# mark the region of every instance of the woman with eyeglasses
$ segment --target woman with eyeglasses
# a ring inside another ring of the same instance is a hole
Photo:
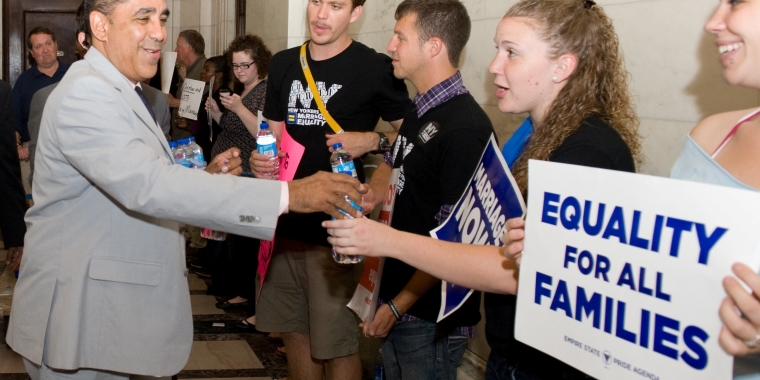
[[[212,117],[223,129],[212,151],[212,157],[217,151],[222,152],[232,147],[238,147],[241,151],[241,158],[247,162],[243,166],[244,174],[250,173],[250,166],[248,162],[251,152],[256,149],[256,136],[260,121],[257,116],[259,111],[263,111],[266,92],[266,79],[272,54],[259,36],[249,35],[236,37],[230,44],[227,52],[228,60],[236,80],[240,82],[244,88],[241,94],[225,93],[220,94],[221,103],[228,111],[222,112],[215,100],[209,98],[207,105],[211,112]]]
[[[263,111],[266,92],[266,79],[272,55],[260,37],[251,34],[237,37],[232,41],[226,54],[236,80],[244,87],[242,93],[220,93],[220,100],[226,111],[222,112],[214,98],[208,98],[207,105],[213,119],[221,126],[222,130],[212,149],[212,156],[218,152],[222,152],[232,147],[240,148],[240,157],[245,161],[242,174],[252,176],[249,161],[251,152],[257,149],[256,137],[260,121],[257,116],[259,111]],[[237,293],[233,298],[217,303],[217,307],[222,309],[237,308],[247,310],[248,317],[237,324],[239,328],[252,330],[255,323],[255,308],[254,304],[258,246],[259,240],[235,235],[229,235],[229,253],[232,266],[231,280],[232,286]]]

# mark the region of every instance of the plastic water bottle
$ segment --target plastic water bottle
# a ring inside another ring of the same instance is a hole
[[[187,147],[192,153],[192,157],[190,160],[193,167],[198,168],[205,168],[206,164],[203,151],[200,145],[197,144],[194,137],[189,137]]]
[[[177,141],[177,147],[174,154],[175,160],[176,163],[189,168],[190,166],[190,161],[188,157],[188,151],[186,148],[188,143],[187,139],[181,139]]]
[[[257,135],[257,153],[270,157],[270,162],[273,162],[275,166],[273,172],[267,174],[267,178],[275,180],[279,178],[279,161],[276,144],[276,138],[273,132],[269,128],[267,121],[262,121],[260,125],[260,129]]]
[[[189,168],[193,168],[202,169],[206,167],[202,148],[198,144],[194,142],[194,138],[192,138],[178,140],[177,142],[170,142],[169,145],[175,158],[175,162]],[[211,240],[222,241],[226,239],[226,233],[221,231],[216,231],[209,228],[201,228],[201,237]]]
[[[330,159],[331,166],[334,173],[340,173],[352,176],[354,178],[358,178],[357,172],[353,161],[353,157],[347,151],[343,149],[341,143],[337,143],[333,145],[333,152]],[[333,250],[332,254],[335,261],[342,264],[356,264],[363,261],[364,257],[360,255],[350,255],[338,254]],[[354,202],[346,195],[345,200],[357,210],[361,210],[361,207]],[[338,210],[348,218],[353,218],[353,216],[344,210]]]

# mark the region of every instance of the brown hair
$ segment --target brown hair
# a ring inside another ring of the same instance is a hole
[[[188,29],[189,30],[184,30],[179,33],[178,37],[183,38],[192,49],[195,54],[199,56],[204,54],[205,50],[205,41],[202,35],[196,30]]]
[[[51,36],[53,42],[57,42],[56,36],[54,32],[51,30],[45,27],[38,26],[38,27],[33,28],[29,33],[27,37],[27,44],[29,49],[31,50],[32,48],[31,36],[38,34],[46,34]]]
[[[356,8],[357,7],[362,6],[365,4],[366,0],[352,0],[352,8]]]
[[[224,53],[228,58],[229,65],[232,66],[232,53],[239,52],[246,52],[253,60],[257,68],[260,80],[267,76],[272,54],[260,37],[250,34],[245,35],[236,37],[230,44],[228,50]]]
[[[460,1],[456,0],[405,0],[396,8],[395,17],[397,21],[407,15],[415,14],[417,18],[414,26],[419,34],[419,39],[421,44],[435,37],[440,38],[448,50],[448,57],[452,67],[458,67],[461,54],[470,36],[471,22],[466,9]]]
[[[638,130],[639,122],[627,88],[629,74],[625,68],[617,37],[611,20],[600,7],[581,0],[522,0],[511,8],[503,18],[517,17],[527,18],[542,39],[550,45],[550,58],[556,58],[569,52],[577,58],[577,67],[548,110],[540,126],[536,128],[529,144],[515,163],[513,173],[519,187],[527,194],[528,159],[548,160],[553,152],[563,143],[566,138],[577,130],[588,117],[597,115],[612,127],[619,134],[631,151],[637,165],[641,164],[641,145]]]

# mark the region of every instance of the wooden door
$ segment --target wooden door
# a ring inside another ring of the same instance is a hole
[[[32,60],[26,41],[28,32],[39,25],[52,30],[56,35],[60,60],[64,62],[71,63],[76,60],[76,11],[82,0],[3,0],[3,78],[13,85],[20,74],[31,67]]]

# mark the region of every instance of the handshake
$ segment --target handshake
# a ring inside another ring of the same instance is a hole
[[[352,200],[358,204],[363,204],[363,195],[367,193],[369,188],[350,176],[320,171],[308,177],[287,182],[289,195],[288,212],[304,213],[323,212],[341,220],[345,215],[339,210],[351,210],[353,217],[362,217],[362,212],[357,210],[348,203],[344,196],[348,196]],[[205,170],[212,174],[225,174],[240,175],[242,171],[240,153],[239,148],[231,148],[213,158]]]

